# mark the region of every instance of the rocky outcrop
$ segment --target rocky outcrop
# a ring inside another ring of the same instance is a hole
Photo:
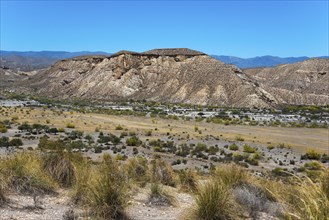
[[[68,98],[78,98],[112,100],[126,100],[130,99],[159,101],[163,102],[226,106],[249,107],[271,107],[277,103],[271,95],[259,88],[251,81],[246,78],[240,69],[232,65],[225,64],[201,52],[187,49],[157,49],[141,53],[126,51],[121,51],[110,56],[86,56],[67,59],[58,62],[46,71],[36,75],[29,82],[29,87],[40,94],[53,97]]]

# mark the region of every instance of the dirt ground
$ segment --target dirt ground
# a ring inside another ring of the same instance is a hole
[[[183,135],[189,134],[191,138],[200,139],[206,138],[209,135],[225,140],[235,140],[237,136],[242,137],[247,142],[259,143],[267,145],[271,144],[275,145],[281,143],[291,146],[295,151],[304,152],[310,149],[314,149],[322,153],[329,153],[329,130],[321,128],[296,128],[274,127],[267,127],[240,125],[230,125],[226,126],[219,124],[200,122],[154,118],[130,116],[117,116],[101,114],[69,112],[58,113],[54,111],[42,109],[37,109],[31,110],[27,108],[14,112],[12,107],[8,115],[0,114],[0,120],[7,119],[11,119],[14,115],[20,119],[16,120],[21,123],[25,121],[32,123],[39,123],[46,124],[48,119],[48,124],[53,126],[65,128],[68,123],[74,124],[76,129],[80,129],[86,132],[94,132],[96,127],[103,131],[110,132],[115,134],[119,134],[123,131],[114,130],[117,125],[121,125],[130,131],[145,132],[152,129],[152,133],[159,136],[164,135],[168,132],[172,134]],[[196,132],[195,127],[203,133]]]

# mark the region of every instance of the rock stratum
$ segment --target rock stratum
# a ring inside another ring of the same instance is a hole
[[[157,49],[139,53],[128,51],[121,51],[110,56],[100,55],[83,56],[61,60],[57,62],[49,68],[41,71],[27,80],[22,81],[15,85],[15,90],[44,95],[49,97],[65,99],[80,98],[84,99],[118,101],[131,99],[156,101],[172,103],[183,103],[201,105],[209,105],[239,107],[249,107],[270,108],[280,104],[309,104],[318,105],[329,104],[328,86],[323,80],[328,81],[328,59],[320,59],[305,61],[300,63],[280,66],[273,68],[263,68],[242,70],[233,65],[229,65],[215,59],[201,52],[183,48],[176,49]]]

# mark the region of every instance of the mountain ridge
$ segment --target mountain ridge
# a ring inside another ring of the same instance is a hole
[[[17,71],[30,71],[38,69],[46,68],[52,65],[56,62],[60,60],[74,57],[78,56],[91,55],[101,55],[110,56],[114,54],[112,53],[100,51],[91,52],[87,51],[74,52],[60,51],[10,51],[0,50],[0,66],[4,66]],[[211,55],[212,57],[221,61],[225,63],[235,65],[240,68],[272,67],[282,64],[294,63],[306,60],[313,57],[301,56],[303,57],[286,57],[284,58],[276,56],[267,55],[263,56],[259,56],[251,58],[242,58],[234,56],[216,55]],[[329,56],[321,56],[318,58],[329,58]]]

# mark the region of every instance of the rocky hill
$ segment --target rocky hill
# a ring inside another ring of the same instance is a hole
[[[39,71],[36,75],[31,74],[28,78],[10,87],[14,91],[43,95],[54,98],[68,99],[77,98],[99,100],[119,101],[132,99],[137,100],[148,100],[172,103],[180,103],[240,107],[275,107],[280,104],[313,105],[329,105],[329,59],[312,59],[298,63],[281,65],[274,68],[258,68],[242,70],[235,66],[223,63],[201,52],[183,48],[175,49],[157,49],[140,53],[129,51],[120,51],[111,55],[95,55],[81,56],[65,59],[57,62],[49,68]]]
[[[279,103],[283,103],[303,105],[324,105],[329,104],[329,59],[318,59],[311,59],[298,63],[281,65],[274,68],[257,68],[244,70],[247,76],[251,77],[253,80],[258,82],[263,89],[275,97],[275,98]]]
[[[249,107],[270,107],[276,104],[276,100],[269,94],[250,80],[235,66],[225,64],[201,52],[188,49],[157,49],[141,53],[126,51],[121,51],[110,56],[84,56],[67,59],[57,62],[50,68],[32,77],[25,83],[32,92],[48,96],[67,99],[72,98],[100,99],[105,100],[126,100],[130,99],[145,100],[143,99],[175,103],[188,103],[192,104]]]

